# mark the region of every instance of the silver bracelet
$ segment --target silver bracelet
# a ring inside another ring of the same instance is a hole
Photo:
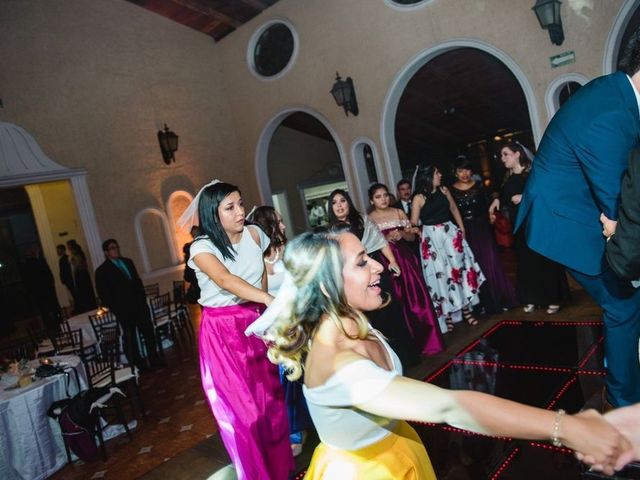
[[[559,447],[563,446],[559,438],[561,421],[563,416],[566,414],[566,410],[560,409],[556,413],[556,417],[555,415],[553,430],[551,438],[551,442],[554,446]]]

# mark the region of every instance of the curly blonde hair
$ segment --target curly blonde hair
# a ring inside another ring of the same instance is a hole
[[[303,372],[303,363],[321,319],[330,318],[346,336],[353,339],[366,339],[369,333],[368,319],[358,310],[349,305],[345,297],[343,275],[344,260],[338,241],[339,231],[325,233],[304,233],[288,243],[285,249],[284,264],[293,282],[294,286],[276,320],[264,338],[269,342],[268,357],[272,363],[284,365],[288,380],[298,380]],[[343,318],[353,319],[357,326],[357,335],[350,335],[346,332],[342,323]]]

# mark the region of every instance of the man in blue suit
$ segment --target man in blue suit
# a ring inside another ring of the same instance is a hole
[[[607,361],[606,400],[613,408],[640,402],[640,367],[637,348],[640,335],[640,291],[619,280],[608,267],[605,258],[605,240],[599,218],[602,212],[610,219],[617,221],[621,184],[631,150],[639,146],[640,122],[640,29],[631,38],[617,72],[591,81],[575,93],[551,120],[541,141],[521,202],[515,228],[524,228],[526,240],[530,248],[567,267],[568,271],[603,308],[605,351]]]

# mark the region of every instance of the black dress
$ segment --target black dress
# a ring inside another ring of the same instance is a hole
[[[501,263],[492,226],[488,220],[488,201],[486,192],[480,183],[476,182],[472,187],[466,190],[461,190],[452,186],[450,190],[461,214],[465,230],[465,237],[486,279],[480,288],[480,301],[486,313],[499,313],[506,309],[515,307],[517,303],[514,286],[506,274]]]
[[[516,289],[516,295],[519,301],[524,304],[543,305],[560,305],[569,300],[570,296],[569,288],[564,267],[532,250],[527,246],[524,235],[524,228],[520,228],[514,235],[517,264]],[[515,195],[522,194],[527,180],[527,173],[511,174],[504,183],[501,194],[501,204],[507,206],[510,219],[514,223],[517,216],[519,205],[514,204],[511,199]]]

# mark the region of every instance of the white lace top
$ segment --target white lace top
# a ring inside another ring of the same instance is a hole
[[[394,377],[402,374],[402,367],[398,357],[379,333],[372,330],[387,352],[393,366],[391,370],[383,369],[370,360],[363,359],[349,363],[334,373],[323,385],[311,388],[303,386],[303,390],[312,419],[322,442],[333,447],[346,450],[355,450],[374,444],[389,435],[396,425],[396,420],[377,416],[360,410],[354,406],[375,397],[387,387]]]

